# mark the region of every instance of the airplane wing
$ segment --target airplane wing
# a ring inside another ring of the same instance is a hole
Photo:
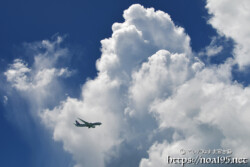
[[[89,122],[87,122],[79,118],[77,118],[86,124],[89,124]]]
[[[84,124],[73,124],[77,127],[90,127],[88,125]]]

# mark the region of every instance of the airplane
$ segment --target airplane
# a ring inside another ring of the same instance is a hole
[[[87,122],[79,118],[77,119],[81,120],[84,124],[79,123],[76,119],[75,122],[75,124],[74,125],[78,127],[82,127],[95,128],[95,126],[103,124],[99,122],[91,123]]]

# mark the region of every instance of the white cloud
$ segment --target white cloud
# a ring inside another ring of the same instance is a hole
[[[33,65],[29,68],[27,63],[20,59],[15,59],[13,63],[9,68],[4,74],[7,78],[7,81],[14,87],[19,90],[38,89],[42,88],[48,85],[57,76],[65,76],[67,77],[71,75],[71,71],[66,68],[62,68],[58,69],[54,67],[60,57],[66,56],[68,53],[68,49],[60,48],[59,46],[62,41],[62,39],[59,35],[55,41],[42,40],[44,41],[28,44],[26,44],[26,47],[33,50],[32,56],[34,59]],[[38,49],[43,49],[46,51],[41,51]]]
[[[122,118],[120,118],[119,113],[120,108],[118,92],[119,83],[115,81],[110,81],[109,77],[102,75],[95,79],[87,82],[84,87],[83,92],[84,96],[82,100],[80,100],[69,98],[58,107],[51,111],[47,110],[41,115],[46,125],[50,125],[53,131],[53,138],[57,141],[63,141],[64,149],[72,154],[74,158],[77,162],[77,166],[87,166],[91,167],[98,166],[102,167],[111,155],[115,156],[111,149],[119,144],[121,140],[119,136],[122,128]],[[102,122],[101,126],[94,129],[76,128],[72,123],[79,117],[91,122],[98,121]]]
[[[165,50],[160,50],[155,54],[148,58],[147,62],[143,63],[140,69],[132,74],[132,83],[129,89],[129,93],[130,103],[134,106],[130,106],[134,109],[129,112],[130,116],[131,115],[142,112],[148,112],[148,108],[151,103],[156,99],[166,98],[176,91],[177,88],[187,80],[193,76],[195,72],[202,68],[203,64],[197,60],[195,62],[191,61],[185,53],[179,54],[174,54],[169,52]],[[129,108],[126,109],[127,113]]]
[[[239,84],[231,82],[231,67],[235,62],[229,58],[224,64],[207,68],[191,53],[190,40],[182,28],[176,27],[168,15],[160,11],[155,11],[151,8],[147,9],[139,5],[133,5],[128,9],[124,11],[125,22],[121,23],[115,23],[112,28],[113,32],[112,37],[102,40],[102,56],[97,62],[98,75],[95,79],[87,81],[83,87],[81,99],[73,99],[69,98],[59,106],[52,110],[46,110],[42,116],[43,120],[52,130],[55,141],[62,141],[65,149],[73,154],[78,166],[103,166],[118,153],[114,152],[121,141],[125,141],[143,150],[150,144],[155,143],[149,150],[149,159],[141,159],[140,167],[153,166],[166,166],[164,158],[167,153],[177,154],[178,149],[189,146],[193,149],[206,148],[231,147],[236,155],[241,155],[249,145],[247,128],[249,124],[243,119],[249,116],[246,108],[248,108],[248,88],[242,88]],[[104,125],[93,130],[75,128],[72,123],[78,116],[90,121],[101,121]],[[161,143],[154,136],[166,129],[167,133],[170,127],[174,131],[169,141],[165,140]],[[155,127],[151,118],[155,118],[158,123],[159,127]],[[233,135],[228,128],[238,132]],[[215,50],[211,46],[207,51]],[[242,147],[235,147],[241,142]],[[239,111],[245,116],[239,116]],[[142,137],[147,138],[141,142]],[[80,142],[81,138],[86,142]],[[65,135],[65,128],[68,133]],[[243,127],[241,131],[237,129]],[[91,159],[93,155],[95,160]]]
[[[122,23],[115,23],[112,27],[113,32],[112,37],[102,40],[102,53],[101,57],[97,62],[98,75],[95,79],[87,81],[83,86],[81,99],[68,99],[59,106],[52,110],[46,110],[41,116],[44,122],[52,129],[55,141],[62,141],[65,149],[73,154],[74,159],[78,162],[76,166],[104,166],[108,163],[110,158],[117,156],[113,151],[118,149],[120,141],[128,140],[125,142],[138,142],[141,137],[137,134],[139,127],[132,127],[139,121],[129,118],[134,114],[124,115],[124,111],[134,110],[136,112],[143,111],[144,115],[148,113],[147,107],[157,97],[161,98],[170,95],[176,87],[184,82],[188,79],[204,65],[193,57],[190,46],[190,38],[184,32],[183,28],[175,26],[168,14],[161,11],[156,11],[152,8],[146,9],[140,5],[132,5],[129,9],[125,10],[124,15],[125,21]],[[74,127],[72,123],[78,116],[89,121],[101,121],[103,125],[92,130],[78,128]],[[148,134],[141,134],[149,138]],[[149,90],[150,86],[153,89]],[[95,157],[94,159],[89,157]]]
[[[236,82],[232,82],[231,69],[236,59],[236,61],[242,69],[249,64],[249,31],[248,26],[250,13],[248,9],[250,5],[248,1],[223,1],[207,0],[207,6],[208,10],[212,16],[209,21],[218,31],[221,35],[225,35],[232,38],[236,43],[236,47],[234,51],[235,60],[229,59],[224,64],[205,68],[200,72],[198,71],[193,78],[178,87],[175,93],[164,99],[157,99],[151,106],[151,111],[158,121],[159,129],[175,129],[171,140],[166,140],[161,143],[157,142],[148,150],[149,158],[143,158],[140,163],[140,167],[166,166],[174,166],[166,162],[168,156],[176,157],[180,157],[180,149],[191,149],[195,150],[204,149],[229,148],[233,150],[233,156],[249,158],[250,152],[246,149],[250,147],[249,136],[250,132],[249,130],[250,122],[246,119],[250,117],[248,109],[250,104],[249,99],[250,94],[249,87],[244,87]],[[204,52],[199,54],[205,54],[208,56],[212,56],[220,52],[222,48],[215,46],[212,39],[211,44],[206,48]]]
[[[166,141],[159,143],[157,142],[152,145],[148,151],[149,155],[149,158],[142,158],[141,163],[140,161],[139,167],[156,167],[154,166],[161,167],[177,167],[182,166],[182,164],[177,164],[171,163],[171,160],[168,160],[168,157],[173,158],[188,158],[193,156],[191,155],[186,156],[181,154],[180,155],[180,150],[185,149],[188,145],[188,147],[194,150],[196,149],[199,150],[202,146],[200,142],[202,139],[196,137],[198,136],[192,136],[189,138],[184,140],[180,140],[176,142],[172,143],[170,143]],[[183,165],[185,166],[192,166],[192,164],[187,164],[187,163]],[[211,166],[213,165],[211,164],[210,164]]]
[[[217,38],[215,37],[213,37],[211,42],[207,47],[206,46],[204,50],[198,53],[199,56],[209,56],[207,57],[215,56],[220,53],[223,49],[223,46],[219,45],[219,47],[216,43]]]
[[[69,77],[74,73],[66,68],[56,68],[59,59],[68,56],[69,52],[66,48],[59,47],[63,39],[60,35],[54,41],[44,40],[40,42],[28,43],[24,44],[24,46],[30,56],[34,59],[33,63],[29,66],[24,60],[19,59],[15,59],[4,74],[10,86],[15,89],[25,98],[29,101],[33,109],[32,110],[39,111],[49,103],[53,103],[57,99],[53,97],[59,95],[61,91],[61,86],[58,82],[58,77]]]
[[[236,47],[234,50],[234,55],[240,67],[240,68],[244,68],[246,66],[250,64],[250,57],[249,55],[250,51],[249,47],[250,43],[250,31],[248,27],[250,26],[250,1],[246,0],[240,0],[242,1],[234,0],[207,0],[207,4],[206,7],[208,10],[208,12],[213,16],[209,19],[209,23],[221,34],[231,38],[235,41],[236,45]]]
[[[240,84],[231,82],[231,63],[227,63],[217,67],[207,68],[197,73],[195,77],[182,85],[172,97],[156,101],[151,107],[151,111],[156,117],[159,123],[159,129],[172,128],[175,130],[171,143],[166,141],[162,143],[154,144],[149,151],[149,159],[143,159],[140,166],[143,167],[154,166],[157,164],[163,164],[157,166],[165,166],[167,156],[177,157],[181,157],[180,150],[183,149],[191,149],[195,150],[204,149],[208,149],[229,148],[233,150],[233,156],[248,158],[250,157],[250,152],[246,149],[250,147],[249,136],[250,133],[249,128],[250,124],[248,120],[247,120],[250,116],[248,109],[250,105],[249,99],[250,95],[250,87],[244,88]],[[180,137],[175,138],[176,135]]]
[[[101,72],[108,72],[109,75],[113,77],[118,77],[120,76],[125,77],[124,80],[129,80],[129,78],[131,71],[138,66],[150,56],[158,51],[162,49],[168,50],[169,52],[176,53],[186,53],[189,57],[191,53],[190,40],[189,36],[184,33],[184,29],[180,27],[175,26],[168,14],[161,11],[156,11],[152,8],[148,8],[147,10],[140,5],[132,5],[129,9],[125,10],[123,16],[125,20],[123,23],[114,23],[112,27],[113,33],[111,38],[105,39],[101,41],[102,45],[102,54],[101,58],[97,62],[97,69]]]
[[[12,85],[18,89],[23,90],[23,89],[25,90],[29,88],[29,85],[27,85],[28,79],[26,74],[30,72],[31,71],[23,61],[19,59],[16,59],[9,69],[4,73],[7,78],[8,81],[12,83]]]
[[[23,61],[19,59],[15,59],[13,64],[11,64],[9,69],[4,73],[7,78],[7,81],[11,83],[12,86],[21,91],[39,89],[41,89],[45,87],[51,83],[53,79],[57,76],[69,75],[71,73],[66,69],[61,69],[59,70],[55,68],[48,68],[50,69],[45,68],[35,71],[29,68],[27,64]]]

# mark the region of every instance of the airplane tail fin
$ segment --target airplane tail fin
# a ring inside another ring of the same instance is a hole
[[[81,124],[76,120],[75,123],[76,126]]]

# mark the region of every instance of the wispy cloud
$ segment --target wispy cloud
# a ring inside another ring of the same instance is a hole
[[[11,83],[12,86],[18,90],[22,91],[29,90],[29,91],[34,90],[40,90],[44,88],[54,81],[52,80],[58,77],[64,77],[62,76],[68,77],[70,76],[72,72],[71,72],[66,68],[57,69],[55,68],[48,68],[44,67],[40,69],[35,71],[34,69],[28,68],[28,65],[23,60],[19,59],[15,59],[13,64],[11,64],[8,70],[4,73],[7,78],[7,81]],[[35,68],[37,67],[32,67]]]
[[[7,82],[9,86],[9,90],[13,89],[28,101],[32,109],[30,110],[40,111],[49,104],[53,104],[57,101],[55,97],[62,93],[62,85],[58,81],[59,78],[69,77],[74,73],[66,67],[59,67],[58,63],[59,59],[62,59],[68,56],[69,52],[67,48],[64,48],[59,45],[63,42],[63,37],[57,36],[54,40],[50,41],[48,40],[44,40],[40,42],[28,43],[24,43],[24,49],[26,49],[30,56],[32,60],[33,58],[32,64],[28,64],[25,60],[20,59],[15,59],[12,64],[9,65],[8,69],[4,72]],[[16,96],[11,95],[11,91],[9,91],[10,95],[14,98]]]
[[[217,38],[215,37],[213,37],[211,43],[207,46],[206,46],[204,50],[201,51],[197,54],[200,56],[207,56],[209,57],[218,55],[223,49],[223,46],[222,45],[218,45],[216,44]]]
[[[3,96],[3,104],[5,104],[5,106],[8,102],[8,97],[7,96]]]

